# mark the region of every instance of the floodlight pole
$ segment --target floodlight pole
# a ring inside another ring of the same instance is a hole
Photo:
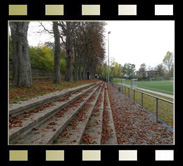
[[[109,82],[109,35],[111,32],[109,30],[108,35],[108,84]]]

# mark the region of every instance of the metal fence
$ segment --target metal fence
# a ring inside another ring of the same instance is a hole
[[[156,116],[156,121],[158,122],[159,119],[166,121],[165,116],[166,118],[165,112],[167,115],[169,114],[170,119],[167,119],[171,121],[171,125],[169,124],[171,126],[173,126],[173,106],[174,102],[170,101],[160,97],[147,93],[144,92],[136,89],[132,89],[130,86],[120,85],[116,83],[112,83],[112,81],[110,84],[115,87],[119,89],[117,90],[121,92],[127,97],[133,99],[133,101],[137,103],[142,106],[143,110],[144,108]],[[164,115],[163,118],[159,118],[159,114],[161,113],[161,115]],[[144,100],[147,100],[146,105],[144,105]],[[164,111],[160,112],[159,111],[163,109],[165,109]],[[165,108],[165,104],[166,102],[166,106]],[[171,114],[172,112],[172,116]],[[156,100],[153,100],[154,99]],[[168,104],[170,105],[167,105]],[[146,108],[147,107],[149,108]],[[150,109],[152,110],[149,110]]]

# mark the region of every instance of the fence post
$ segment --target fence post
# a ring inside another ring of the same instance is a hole
[[[143,93],[141,93],[141,103],[143,109]]]
[[[129,87],[128,90],[128,99],[130,97],[129,94]]]
[[[125,87],[125,97],[126,95],[126,85]]]
[[[156,120],[158,123],[158,98],[156,98]]]
[[[135,101],[135,88],[134,90],[134,103]]]

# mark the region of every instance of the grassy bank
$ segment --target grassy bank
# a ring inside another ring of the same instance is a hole
[[[33,81],[33,85],[31,88],[19,87],[14,87],[10,82],[9,87],[9,103],[17,103],[17,102],[25,100],[39,96],[49,93],[57,91],[61,91],[65,89],[73,88],[78,86],[90,83],[98,81],[97,79],[92,79],[94,80],[84,80],[80,81],[66,82],[64,81],[60,83],[62,84],[53,84],[52,81]]]

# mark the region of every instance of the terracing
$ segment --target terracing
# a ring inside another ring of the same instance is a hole
[[[80,86],[80,87],[70,89],[57,92],[34,98],[30,100],[15,104],[11,104],[9,107],[9,144],[32,144],[36,145],[43,144],[101,144],[102,136],[103,132],[102,128],[104,109],[109,115],[109,121],[106,123],[109,123],[111,130],[111,138],[104,142],[107,144],[117,144],[117,142],[109,99],[107,90],[106,86],[104,82],[99,81],[99,82]],[[105,105],[103,104],[105,99]]]
[[[84,85],[78,87],[56,92],[42,96],[18,103],[9,105],[9,144],[24,145],[44,145],[48,144],[63,145],[98,145],[135,144],[173,144],[173,132],[161,123],[156,123],[156,118],[152,116],[132,101],[119,92],[113,87],[102,81],[97,82]]]

